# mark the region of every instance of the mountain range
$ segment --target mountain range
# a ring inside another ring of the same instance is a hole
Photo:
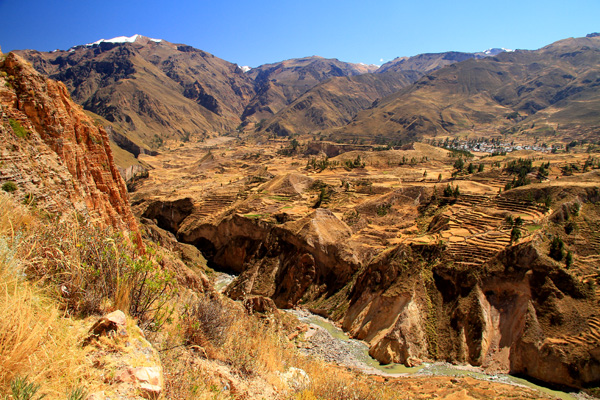
[[[113,141],[132,154],[160,149],[165,142],[199,140],[218,135],[257,131],[268,135],[319,134],[333,140],[351,140],[408,141],[423,137],[522,133],[537,137],[553,135],[559,130],[568,135],[568,139],[590,136],[600,124],[597,114],[598,102],[600,38],[596,36],[566,39],[533,51],[522,50],[492,49],[476,53],[451,52],[422,54],[411,57],[399,57],[381,66],[348,63],[316,56],[289,60],[247,69],[190,46],[136,35],[98,41],[63,51],[43,52],[27,50],[17,52],[43,74],[65,83],[73,98],[111,131]]]

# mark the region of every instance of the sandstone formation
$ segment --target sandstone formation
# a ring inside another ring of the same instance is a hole
[[[106,132],[95,125],[79,106],[72,101],[64,84],[47,79],[34,70],[30,65],[18,56],[12,53],[0,58],[0,134],[3,142],[0,169],[0,179],[4,182],[15,182],[17,189],[15,194],[26,201],[33,202],[53,213],[65,213],[74,212],[103,224],[135,232],[139,240],[138,226],[128,204],[127,189],[114,163]]]

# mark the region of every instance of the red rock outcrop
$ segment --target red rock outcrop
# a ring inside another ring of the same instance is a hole
[[[0,56],[0,139],[3,145],[0,150],[0,182],[13,181],[17,186],[16,195],[25,198],[54,213],[76,212],[101,224],[135,232],[137,242],[141,240],[137,224],[129,206],[126,187],[114,163],[107,134],[102,128],[95,126],[93,122],[83,111],[81,107],[72,101],[64,84],[47,79],[34,70],[32,66],[13,53]]]

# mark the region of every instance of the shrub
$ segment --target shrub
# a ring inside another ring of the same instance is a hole
[[[564,257],[564,244],[560,237],[556,236],[555,236],[552,241],[550,245],[550,249],[549,254],[550,257],[557,261],[561,261]]]
[[[568,268],[572,267],[573,263],[573,256],[571,251],[568,251],[566,255],[565,261],[566,265],[566,268]]]
[[[382,204],[377,206],[376,211],[377,215],[381,217],[387,215],[390,209],[391,209],[391,205],[389,204]]]
[[[524,221],[523,220],[519,215],[514,221],[514,225],[517,227],[518,227],[522,226]]]
[[[521,232],[519,228],[516,225],[512,227],[510,239],[511,243],[517,241],[521,236]]]
[[[2,190],[9,193],[13,192],[17,190],[17,185],[16,183],[12,181],[7,181],[9,182],[5,182],[2,186]]]
[[[568,222],[564,227],[565,232],[566,234],[570,234],[576,229],[577,225],[577,224],[571,221],[572,222]]]
[[[193,305],[188,305],[184,311],[183,318],[183,332],[187,343],[197,345],[206,348],[210,346],[222,347],[227,340],[227,336],[234,319],[234,316],[229,311],[218,297],[211,297],[204,295],[199,298]]]
[[[452,197],[454,192],[452,187],[449,183],[444,190],[443,193],[444,197]]]
[[[17,120],[11,118],[10,117],[9,122],[16,136],[22,138],[26,139],[29,136],[30,132],[21,125]]]
[[[243,375],[250,375],[281,370],[285,358],[293,357],[293,353],[284,351],[285,341],[277,332],[274,324],[265,325],[256,316],[250,315],[230,301],[204,294],[195,303],[187,306],[183,314],[183,329],[184,337],[187,343],[199,346],[206,352],[206,356],[226,362]]]
[[[172,310],[168,305],[169,300],[175,295],[173,275],[159,267],[161,259],[151,247],[146,248],[144,253],[121,234],[115,234],[109,229],[101,229],[74,221],[66,221],[59,223],[43,226],[31,240],[37,243],[31,250],[31,260],[26,271],[46,284],[59,289],[59,300],[66,310],[73,314],[81,316],[102,313],[108,300],[116,308],[127,310],[130,315],[139,319],[139,323],[142,328],[154,330],[161,326],[169,317]]]
[[[28,377],[16,377],[11,383],[11,387],[12,399],[17,400],[34,400],[35,397],[40,387],[40,386],[33,383],[28,383]],[[41,395],[36,398],[36,400],[42,400],[46,395]],[[9,399],[9,397],[5,397],[5,399]]]

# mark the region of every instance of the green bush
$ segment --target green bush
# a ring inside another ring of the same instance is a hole
[[[161,327],[170,317],[173,308],[169,306],[170,301],[176,294],[173,275],[161,266],[162,260],[150,246],[141,251],[121,234],[115,234],[108,229],[100,229],[90,225],[65,222],[46,226],[40,229],[32,240],[37,242],[31,254],[32,263],[28,266],[27,273],[48,285],[59,288],[60,302],[69,313],[84,317],[90,315],[103,313],[108,300],[116,308],[128,311],[131,316],[137,318],[141,327],[148,330],[155,330]]]
[[[30,132],[21,125],[17,120],[11,118],[10,117],[9,122],[16,136],[25,139],[29,137]]]
[[[510,239],[511,243],[514,242],[516,242],[521,236],[521,232],[517,226],[513,226],[512,230],[511,231],[511,235]]]
[[[566,268],[568,268],[572,267],[573,263],[573,256],[571,251],[568,251],[566,255],[565,261],[566,265]]]
[[[561,238],[557,236],[555,236],[552,241],[550,245],[550,249],[549,254],[550,257],[557,261],[561,261],[564,257],[565,256],[564,251],[564,244]]]
[[[40,386],[33,383],[28,383],[28,377],[16,377],[11,383],[11,392],[12,396],[4,396],[3,399],[8,400],[8,399],[19,400],[34,400],[32,399],[40,400],[46,397],[45,395],[40,395],[37,397],[35,397],[40,387]]]
[[[16,183],[12,181],[7,181],[9,182],[5,182],[2,186],[2,190],[9,193],[17,190],[17,185]]]

